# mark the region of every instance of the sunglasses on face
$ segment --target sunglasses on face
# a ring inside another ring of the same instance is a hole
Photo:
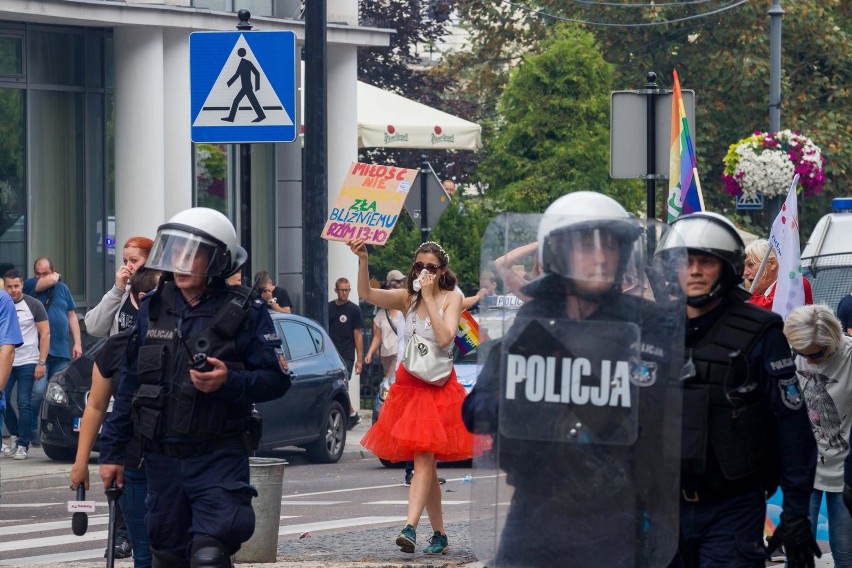
[[[412,266],[413,271],[419,274],[422,270],[426,269],[430,274],[436,274],[440,268],[440,266],[430,263],[415,262]]]
[[[794,357],[797,356],[813,360],[820,360],[824,358],[826,354],[825,353],[825,349],[817,352],[808,354],[800,352],[795,349],[791,348],[791,352]]]
[[[337,292],[348,293],[352,290],[350,289],[344,289],[336,288],[335,291]]]

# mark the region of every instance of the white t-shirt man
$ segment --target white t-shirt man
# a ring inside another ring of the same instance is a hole
[[[21,346],[16,349],[13,368],[27,364],[37,364],[39,357],[39,335],[35,323],[49,320],[46,311],[42,303],[29,295],[23,294],[21,299],[15,303],[16,311],[24,342]]]

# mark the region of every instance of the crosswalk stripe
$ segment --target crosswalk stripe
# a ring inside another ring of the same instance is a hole
[[[69,516],[68,520],[39,523],[35,523],[12,525],[5,527],[0,527],[0,536],[4,536],[15,535],[53,530],[67,530],[70,534],[71,530],[71,520]],[[88,522],[89,527],[108,524],[108,515],[89,515]]]
[[[85,542],[101,541],[106,542],[108,531],[104,530],[100,531],[88,531],[85,535],[79,536],[73,535],[69,529],[68,534],[59,536],[41,536],[37,538],[8,541],[4,539],[0,544],[0,552],[16,551],[26,549],[41,548]]]
[[[384,500],[380,501],[376,501],[362,503],[365,505],[406,505],[409,503],[404,500]],[[471,503],[471,501],[465,500],[442,500],[442,506],[463,505],[467,505]]]
[[[303,506],[317,506],[338,505],[343,504],[350,503],[350,501],[303,501],[286,500],[282,500],[282,505],[290,506],[294,505]]]
[[[398,523],[406,520],[406,516],[371,516],[367,517],[359,517],[320,522],[309,523],[281,526],[279,530],[279,536],[298,534],[305,532],[328,530],[357,526],[361,526],[388,523]]]
[[[104,551],[104,547],[98,549],[90,550],[66,552],[25,557],[11,558],[0,560],[0,566],[27,566],[39,564],[60,563],[65,563],[69,561],[75,561],[103,559]]]

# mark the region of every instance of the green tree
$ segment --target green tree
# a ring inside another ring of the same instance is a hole
[[[438,4],[430,0],[359,0],[360,20],[366,24],[395,29],[388,47],[358,48],[358,76],[359,80],[468,120],[477,121],[476,105],[465,97],[457,87],[455,78],[431,68],[430,64],[421,61],[422,49],[431,50],[439,45],[449,30],[449,21],[434,17]],[[476,168],[482,154],[464,151],[417,149],[409,150],[382,148],[364,148],[359,151],[359,160],[364,162],[393,165],[409,168],[419,168],[423,154],[442,179],[452,179],[459,183],[468,183],[469,174]],[[439,11],[453,8],[454,0],[442,0]]]
[[[489,142],[490,151],[483,164],[482,178],[488,184],[490,196],[501,211],[540,212],[558,196],[578,190],[598,191],[615,197],[631,210],[641,210],[641,184],[609,180],[609,94],[612,87],[613,66],[604,60],[591,34],[570,23],[553,26],[537,53],[527,54],[511,74],[498,105],[501,120]]]
[[[722,159],[730,145],[755,130],[768,130],[769,34],[768,0],[732,6],[720,0],[703,3],[641,3],[566,2],[562,0],[533,0],[508,4],[478,0],[460,3],[463,21],[471,33],[471,52],[452,57],[446,68],[451,74],[474,76],[468,83],[471,94],[482,93],[480,102],[484,108],[493,103],[487,94],[499,92],[511,69],[526,52],[536,51],[550,29],[566,18],[607,25],[588,25],[600,44],[605,59],[614,65],[613,86],[618,90],[642,87],[646,71],[657,71],[659,86],[670,89],[673,68],[679,72],[683,88],[696,90],[696,129],[694,139],[707,209],[733,214],[733,199],[725,193],[721,181]],[[799,202],[803,231],[806,235],[828,207],[829,198],[849,192],[852,155],[852,107],[849,100],[852,69],[852,45],[849,38],[852,27],[852,3],[844,0],[784,0],[782,72],[782,127],[802,131],[820,145],[827,160],[825,194]],[[754,226],[769,226],[765,213],[747,214]],[[662,211],[666,191],[659,191],[656,211]]]

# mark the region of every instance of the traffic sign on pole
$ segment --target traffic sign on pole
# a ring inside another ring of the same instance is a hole
[[[449,205],[450,197],[445,191],[441,182],[430,164],[426,163],[425,175],[422,168],[405,200],[404,207],[414,221],[421,229],[430,231],[434,229],[440,217]],[[423,182],[421,176],[425,176],[426,182],[426,219],[424,224],[421,218],[422,200],[419,184]]]
[[[634,91],[616,91],[611,93],[610,134],[610,177],[617,179],[643,179],[650,175],[659,179],[667,179],[669,174],[672,93],[668,92],[655,96],[655,172],[647,172],[646,151],[648,146],[646,135],[648,128],[646,117],[647,94]],[[691,90],[682,90],[683,100],[692,139],[694,145],[696,140],[695,117],[695,93]]]
[[[289,31],[237,31],[233,32],[197,32],[190,34],[191,135],[193,142],[238,143],[269,142],[292,142],[296,139],[295,34]]]

